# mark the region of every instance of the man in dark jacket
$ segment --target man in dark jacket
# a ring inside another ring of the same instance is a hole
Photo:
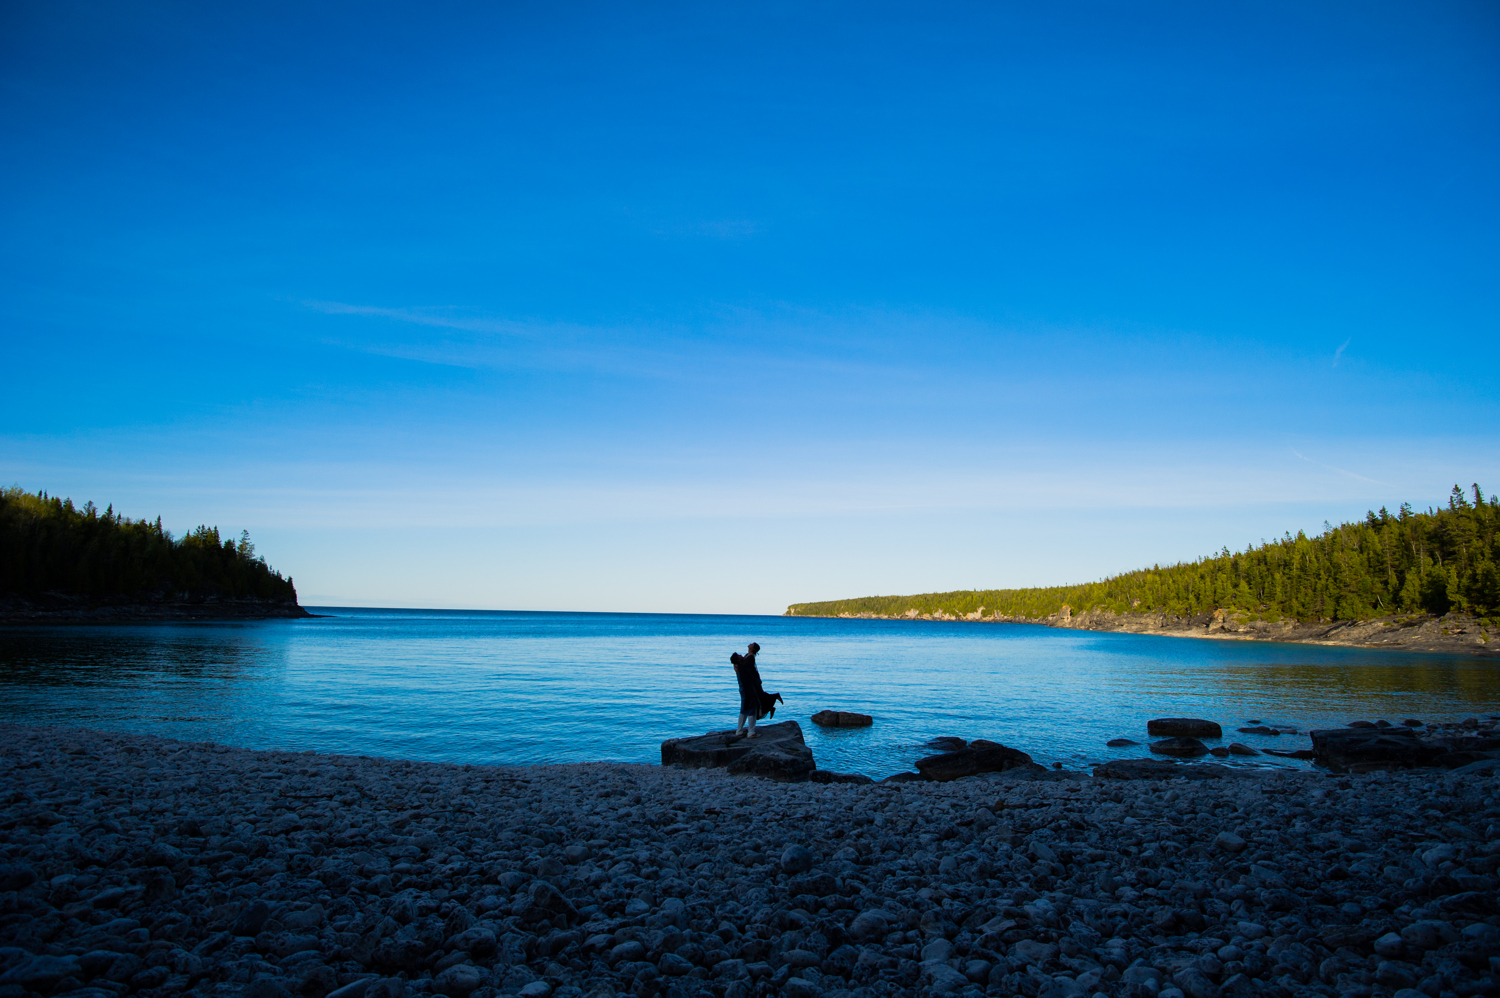
[[[751,642],[748,647],[748,655],[732,654],[730,659],[735,671],[740,693],[740,712],[736,734],[742,734],[749,738],[756,738],[755,723],[765,712],[761,704],[766,697],[754,658],[760,649],[759,644]]]

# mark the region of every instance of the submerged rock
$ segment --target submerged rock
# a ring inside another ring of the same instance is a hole
[[[926,742],[924,747],[943,752],[951,752],[964,749],[968,745],[967,740],[953,736],[937,736]]]
[[[1128,747],[1138,745],[1137,741],[1127,738],[1122,737],[1108,740],[1105,744],[1109,747]]]
[[[1188,758],[1200,756],[1208,753],[1208,748],[1195,737],[1174,737],[1164,739],[1150,744],[1150,750],[1156,754]]]

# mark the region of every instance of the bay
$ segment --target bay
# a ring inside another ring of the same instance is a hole
[[[1077,768],[1103,759],[1147,755],[1145,721],[1156,716],[1194,716],[1219,721],[1230,739],[1261,747],[1306,748],[1306,735],[1258,736],[1232,732],[1252,720],[1306,730],[1366,718],[1452,720],[1500,711],[1500,664],[1493,660],[1301,645],[1095,633],[1022,625],[739,616],[399,610],[311,607],[321,618],[224,623],[0,628],[0,720],[152,733],[249,747],[306,750],[476,764],[598,761],[657,762],[662,739],[734,726],[738,700],[729,654],[756,640],[765,687],[786,697],[774,720],[799,721],[821,768],[881,777],[910,768],[932,736],[984,737],[1021,748],[1042,763]],[[809,723],[810,714],[825,708],[861,711],[877,718],[870,729],[823,730]],[[1103,742],[1124,735],[1143,744],[1108,750]],[[1256,765],[1304,765],[1262,756]]]

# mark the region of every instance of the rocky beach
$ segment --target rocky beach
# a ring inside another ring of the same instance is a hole
[[[1146,779],[1111,779],[1028,766],[941,782],[785,783],[721,770],[618,764],[488,767],[245,749],[137,735],[11,725],[0,727],[0,997],[325,998],[672,995],[735,998],[952,994],[1087,996],[1385,995],[1439,998],[1495,993],[1500,961],[1500,803],[1494,767],[1353,774],[1160,764]]]

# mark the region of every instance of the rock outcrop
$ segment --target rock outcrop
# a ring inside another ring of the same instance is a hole
[[[755,739],[740,736],[731,730],[712,732],[699,736],[665,740],[661,746],[662,764],[696,768],[726,768],[730,773],[755,775],[784,780],[804,780],[816,767],[812,751],[806,746],[800,726],[793,720],[757,727]]]

